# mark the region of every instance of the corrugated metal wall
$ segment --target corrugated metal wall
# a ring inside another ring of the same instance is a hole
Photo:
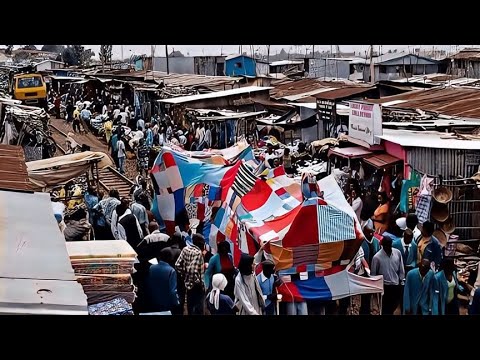
[[[412,148],[408,150],[407,157],[408,164],[421,173],[438,176],[441,175],[444,180],[452,180],[456,178],[465,178],[470,177],[479,170],[479,165],[480,151],[472,151],[448,149]],[[474,186],[453,186],[463,184],[463,182],[446,182],[443,184],[453,191],[453,199],[449,205],[449,209],[457,229],[454,233],[459,235],[461,239],[480,239],[480,229],[472,229],[472,227],[480,227],[479,217],[477,212],[480,211],[480,202],[479,189]]]

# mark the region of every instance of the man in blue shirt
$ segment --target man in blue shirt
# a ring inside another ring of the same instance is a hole
[[[171,252],[162,250],[159,255],[158,264],[151,266],[146,280],[145,295],[146,312],[154,312],[173,311],[179,304],[179,300],[177,292],[177,275],[175,270],[169,265]]]
[[[433,285],[435,275],[433,271],[430,267],[430,260],[426,258],[421,260],[419,267],[412,270],[407,275],[405,284],[403,301],[404,303],[403,313],[409,315],[431,315],[432,311],[433,293],[434,290]]]
[[[274,264],[271,260],[266,260],[262,262],[262,272],[256,276],[259,284],[262,291],[265,302],[265,315],[275,315],[276,299],[275,279],[274,272]]]

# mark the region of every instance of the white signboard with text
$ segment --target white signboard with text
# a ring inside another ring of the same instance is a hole
[[[349,128],[348,135],[356,139],[364,141],[371,145],[380,144],[380,140],[376,137],[383,135],[382,120],[382,113],[380,104],[375,104],[360,102],[349,102]]]

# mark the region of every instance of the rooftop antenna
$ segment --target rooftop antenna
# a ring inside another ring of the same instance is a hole
[[[168,45],[165,45],[166,62],[166,66],[167,74],[169,74],[169,60],[168,49]]]

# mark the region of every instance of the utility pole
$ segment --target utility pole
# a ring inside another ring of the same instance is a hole
[[[312,50],[313,58],[315,58],[315,45],[312,45]]]
[[[123,46],[123,45],[121,45],[121,60],[123,63],[124,59]]]
[[[370,48],[370,81],[373,85],[375,82],[375,78],[374,80],[375,74],[373,60],[373,45],[371,45]]]
[[[270,45],[267,45],[267,61],[270,65]]]
[[[168,49],[168,45],[165,45],[166,62],[167,75],[168,73],[169,75],[169,62]]]

